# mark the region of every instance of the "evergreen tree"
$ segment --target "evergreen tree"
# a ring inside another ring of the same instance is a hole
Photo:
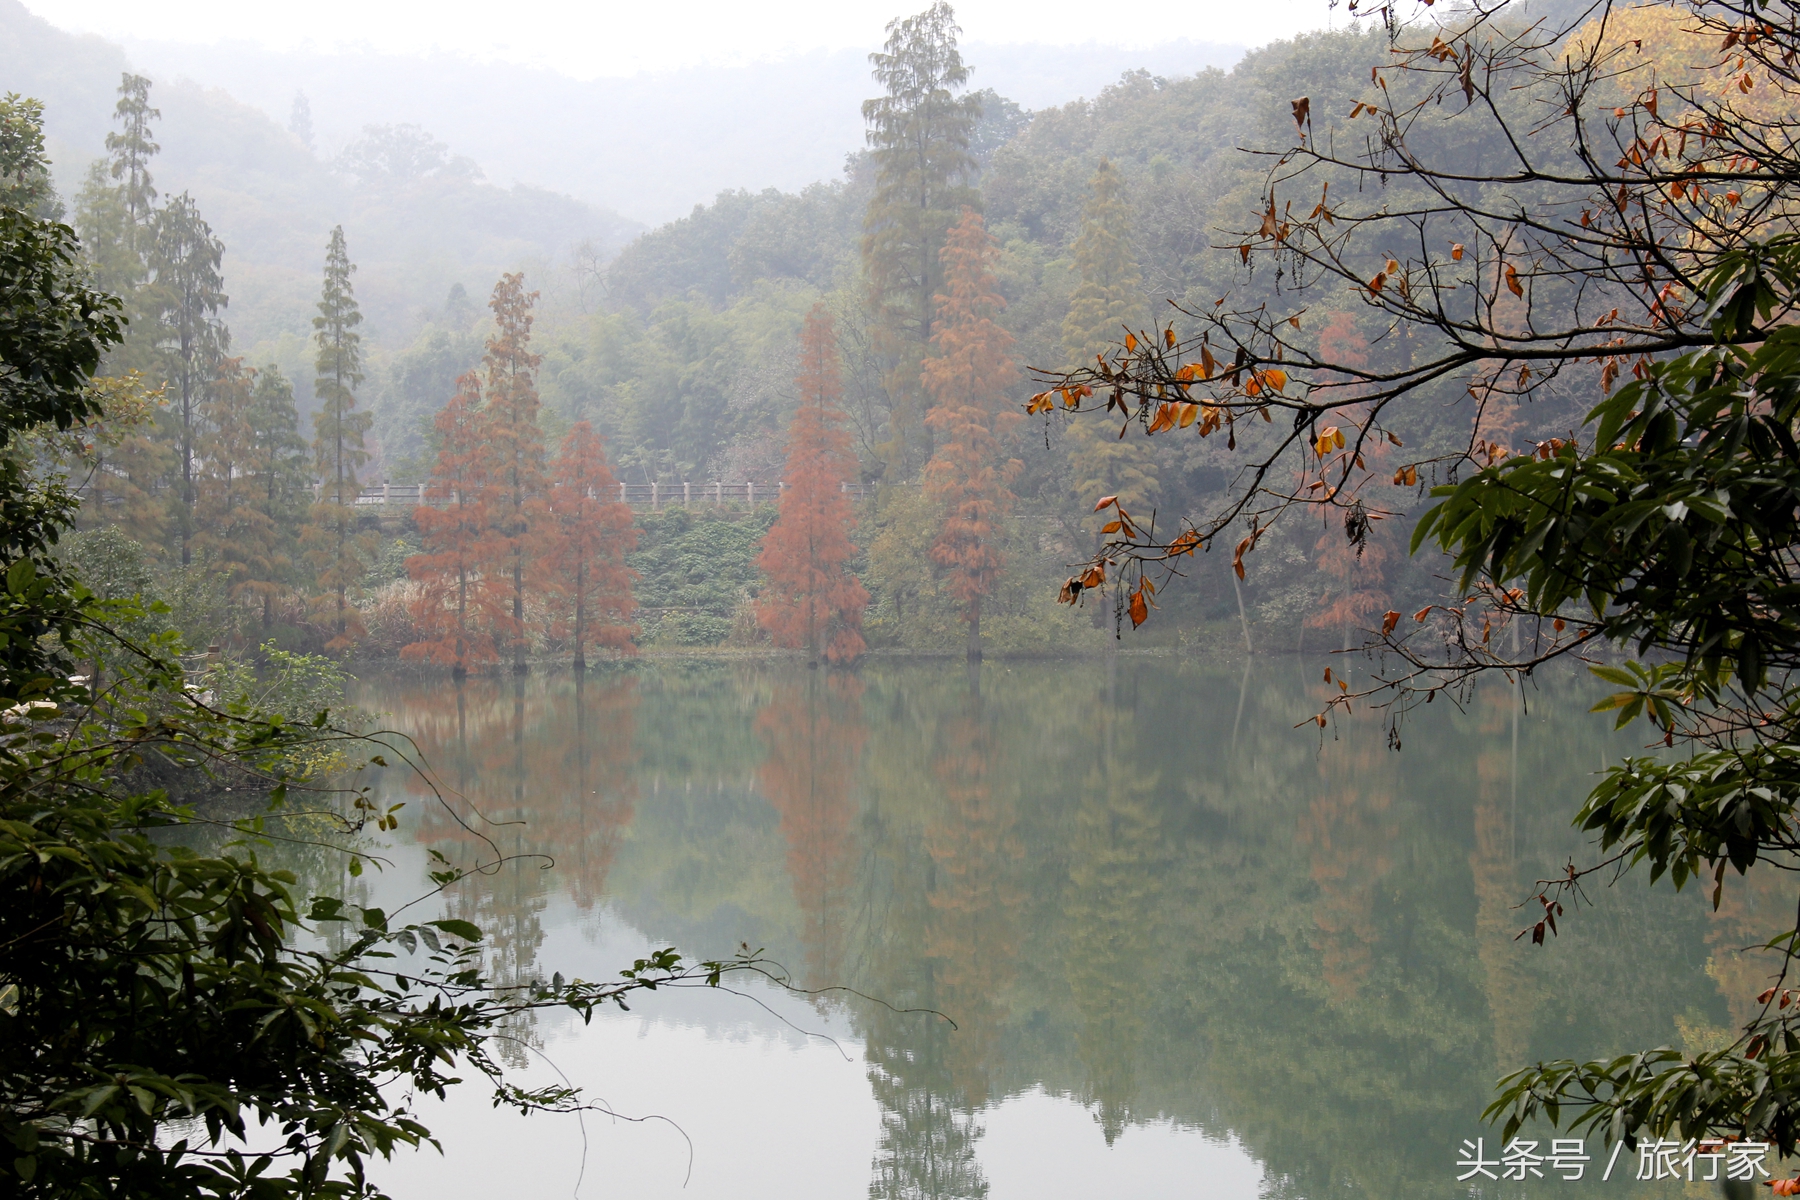
[[[1091,192],[1073,251],[1079,280],[1062,327],[1064,349],[1072,365],[1086,364],[1126,335],[1127,327],[1140,327],[1146,315],[1141,276],[1129,239],[1130,211],[1123,197],[1119,173],[1103,158],[1090,183]],[[1119,439],[1099,422],[1075,421],[1069,428],[1070,482],[1087,512],[1101,496],[1116,495],[1128,512],[1148,512],[1157,497],[1158,481],[1151,443],[1142,439]]]
[[[934,404],[927,419],[940,438],[924,477],[925,495],[942,513],[942,524],[929,553],[943,574],[946,589],[963,607],[968,630],[967,655],[972,661],[981,658],[980,624],[982,599],[991,592],[1005,561],[1002,551],[1003,524],[1014,498],[1009,490],[1022,465],[1003,456],[1000,435],[1023,418],[1007,404],[1007,392],[1018,382],[1018,371],[1010,353],[1014,340],[994,319],[1005,307],[992,271],[1000,251],[977,212],[967,208],[942,249],[946,291],[937,298],[938,325],[932,339],[933,355],[923,364],[922,381]]]
[[[768,579],[758,600],[757,619],[780,647],[804,648],[811,663],[823,652],[831,663],[853,661],[866,649],[860,627],[869,594],[844,565],[856,552],[849,535],[853,517],[846,485],[857,465],[841,408],[842,382],[833,324],[823,305],[815,305],[808,315],[801,335],[800,402],[790,426],[785,481],[778,519],[765,537],[758,565]]]
[[[291,582],[295,564],[295,551],[310,475],[306,440],[301,435],[292,384],[275,364],[267,364],[257,374],[247,417],[253,442],[251,465],[255,486],[253,502],[265,519],[269,532],[265,568],[246,572],[241,588],[262,600],[261,624],[266,633],[272,628],[275,601]]]
[[[874,347],[890,364],[884,380],[890,409],[888,439],[879,449],[895,482],[907,477],[923,456],[927,438],[919,426],[924,405],[919,386],[919,366],[933,337],[934,299],[943,281],[940,253],[947,231],[963,208],[979,202],[971,182],[978,166],[968,147],[982,111],[978,97],[960,94],[970,76],[957,48],[958,29],[951,6],[941,0],[922,13],[889,23],[885,50],[870,55],[875,77],[887,93],[862,105],[876,171],[875,190],[866,214],[862,259],[874,319]]]
[[[247,585],[254,579],[266,580],[273,574],[277,532],[273,521],[260,503],[263,473],[254,416],[256,373],[238,357],[224,359],[206,385],[200,407],[205,426],[196,448],[194,482],[196,524],[192,541],[225,578],[230,595],[239,600],[252,593]]]
[[[601,440],[586,420],[574,424],[554,464],[550,509],[550,541],[546,561],[552,589],[571,637],[575,667],[585,668],[588,641],[624,654],[634,652],[632,616],[635,606],[631,587],[638,574],[626,566],[626,555],[636,546],[638,534],[631,509],[617,498],[617,481],[608,465]]]
[[[491,569],[510,575],[512,594],[512,618],[503,640],[511,649],[515,673],[525,672],[528,643],[525,619],[525,597],[528,580],[535,581],[539,565],[532,542],[542,516],[546,479],[544,442],[538,421],[539,401],[535,376],[542,357],[530,351],[531,309],[539,293],[524,291],[523,273],[504,274],[489,299],[498,329],[488,340],[483,362],[487,380],[483,407],[485,444],[491,456],[492,519]]]
[[[161,148],[153,139],[150,120],[162,118],[160,111],[149,104],[150,79],[124,72],[115,109],[115,119],[121,129],[106,136],[105,147],[111,158],[109,173],[118,185],[130,228],[136,230],[144,228],[150,219],[157,196],[148,164]]]
[[[190,564],[196,504],[195,471],[203,391],[219,369],[229,345],[229,332],[216,315],[228,303],[220,270],[224,246],[201,217],[190,196],[183,193],[155,212],[151,223],[150,264],[153,276],[148,298],[157,309],[159,339],[172,392],[167,413],[180,481],[176,522],[182,565]]]
[[[0,101],[0,206],[15,209],[40,219],[61,220],[64,214],[63,206],[50,179],[42,129],[43,105],[40,101],[8,92]]]
[[[463,678],[470,668],[498,660],[492,631],[503,608],[497,579],[482,572],[488,553],[491,455],[485,441],[485,424],[480,409],[480,379],[473,371],[459,378],[456,393],[434,418],[439,450],[420,504],[414,514],[425,552],[407,558],[408,574],[422,585],[411,609],[422,638],[402,649],[402,657],[449,664],[455,677]]]
[[[122,78],[114,118],[120,129],[106,135],[107,157],[93,162],[77,196],[74,223],[97,286],[121,298],[127,323],[123,343],[109,349],[105,370],[116,375],[135,368],[161,383],[156,306],[145,293],[150,274],[150,225],[157,196],[148,165],[159,149],[149,123],[162,114],[149,105],[149,80],[127,73]]]
[[[319,593],[314,610],[331,619],[335,635],[327,644],[332,651],[347,648],[362,631],[362,624],[350,600],[366,572],[364,556],[370,549],[356,530],[355,502],[361,488],[355,471],[368,460],[363,440],[370,423],[370,414],[357,412],[355,389],[363,380],[359,328],[362,319],[350,279],[356,267],[349,260],[342,226],[333,229],[328,247],[318,316],[313,319],[316,349],[314,391],[320,406],[314,417],[314,463],[322,482],[304,538],[309,564],[315,569]]]

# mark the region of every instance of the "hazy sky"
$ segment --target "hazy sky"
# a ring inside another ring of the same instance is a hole
[[[585,78],[774,58],[796,50],[877,47],[889,19],[924,8],[927,0],[689,0],[663,4],[602,0],[414,0],[23,0],[29,9],[65,29],[117,38],[204,42],[248,40],[274,48],[336,49],[355,45],[386,52],[442,52],[530,64]],[[1145,0],[1115,9],[1085,0],[963,0],[955,5],[965,39],[972,42],[1078,44],[1093,41],[1141,48],[1176,39],[1254,45],[1331,23],[1333,0]]]

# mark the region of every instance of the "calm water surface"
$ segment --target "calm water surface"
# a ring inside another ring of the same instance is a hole
[[[513,1030],[507,1053],[527,1081],[570,1080],[621,1113],[621,1120],[498,1114],[477,1091],[423,1110],[447,1149],[407,1157],[381,1176],[399,1197],[929,1197],[934,1198],[1455,1196],[1462,1139],[1494,1135],[1476,1121],[1500,1072],[1549,1055],[1607,1053],[1662,1043],[1699,1048],[1742,1017],[1765,969],[1737,953],[1780,902],[1739,887],[1719,909],[1632,883],[1599,891],[1549,948],[1516,941],[1531,883],[1584,851],[1567,820],[1601,762],[1626,746],[1585,713],[1592,689],[1572,681],[1420,710],[1395,754],[1373,720],[1333,732],[1293,728],[1323,702],[1322,661],[1256,660],[1246,670],[1127,656],[1111,662],[990,664],[973,677],[958,663],[873,664],[846,678],[777,665],[638,664],[623,670],[467,682],[397,672],[365,676],[357,700],[418,740],[466,821],[518,859],[457,886],[447,908],[487,928],[498,975],[606,977],[651,946],[710,957],[761,946],[807,987],[846,986],[890,1002],[892,1009],[833,992],[813,1001],[768,989],[659,995],[589,1025],[553,1017]],[[408,801],[389,869],[353,882],[375,903],[418,893],[428,848],[466,864],[485,848],[398,770],[381,782],[388,801]],[[1603,1184],[1604,1152],[1592,1137],[1587,1181],[1487,1182],[1483,1195],[1671,1195],[1683,1185],[1634,1183],[1629,1159]]]

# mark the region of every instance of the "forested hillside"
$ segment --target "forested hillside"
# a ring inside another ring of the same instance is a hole
[[[626,243],[623,219],[547,192],[484,183],[480,167],[417,126],[372,127],[328,161],[314,150],[304,104],[286,131],[221,93],[124,74],[130,95],[101,86],[122,59],[103,43],[64,36],[2,0],[0,36],[38,71],[21,82],[43,95],[54,176],[105,282],[139,305],[141,321],[115,365],[164,388],[144,451],[126,434],[93,486],[160,506],[121,521],[153,560],[191,555],[218,449],[220,396],[292,385],[296,445],[315,444],[311,464],[280,468],[313,494],[262,506],[277,530],[233,586],[265,631],[393,654],[421,638],[426,562],[451,562],[408,511],[356,510],[356,488],[386,483],[451,497],[447,404],[466,393],[473,421],[515,385],[497,381],[489,292],[523,296],[534,479],[548,490],[552,457],[583,422],[602,438],[610,488],[635,488],[639,510],[725,486],[773,500],[791,474],[801,323],[814,311],[835,331],[830,412],[854,455],[841,486],[857,498],[849,568],[869,593],[863,626],[870,647],[946,650],[962,645],[1018,652],[1098,648],[1123,621],[1118,597],[1058,608],[1056,588],[1112,517],[1094,506],[1109,496],[1141,523],[1208,511],[1238,470],[1222,435],[1145,438],[1089,421],[1017,420],[1036,372],[1077,367],[1125,336],[1169,323],[1184,338],[1217,300],[1242,307],[1282,293],[1285,267],[1239,249],[1239,233],[1265,222],[1266,172],[1297,133],[1290,101],[1304,94],[1330,137],[1390,48],[1385,27],[1309,35],[1252,52],[1233,68],[1171,77],[1132,70],[1092,98],[1034,111],[978,83],[980,64],[963,62],[947,5],[895,22],[868,86],[867,143],[838,174],[793,192],[734,190]],[[1189,560],[1190,583],[1167,592],[1154,638],[1289,644],[1345,641],[1387,607],[1438,590],[1429,568],[1406,561],[1400,520],[1351,549],[1335,529],[1288,526],[1267,538],[1241,584],[1220,555]],[[626,605],[614,614],[643,644],[757,644],[758,541],[729,506],[638,520],[639,623]],[[331,229],[340,227],[357,337],[355,369],[324,388],[314,367],[318,267]],[[1339,358],[1404,353],[1354,294],[1316,297],[1294,326]],[[181,268],[146,230],[176,209],[211,260],[201,292],[170,298]],[[528,610],[522,581],[492,645],[558,645],[559,617]],[[515,493],[479,519],[528,523],[550,492]],[[455,570],[495,582],[468,532]],[[1398,432],[1428,447],[1438,433],[1419,409]],[[1559,407],[1528,422],[1546,428],[1574,419]],[[89,173],[80,146],[108,153]],[[336,616],[314,625],[322,596]]]

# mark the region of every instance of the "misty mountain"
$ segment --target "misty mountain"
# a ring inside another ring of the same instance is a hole
[[[61,32],[13,0],[0,0],[0,89],[36,96],[46,104],[46,138],[58,189],[72,201],[90,162],[102,156],[122,71],[147,71],[155,82],[150,100],[163,114],[153,125],[162,150],[151,163],[156,187],[164,197],[188,191],[227,249],[224,272],[232,301],[227,314],[239,352],[256,347],[291,367],[303,364],[326,242],[333,226],[343,224],[358,271],[356,284],[371,336],[409,336],[424,311],[437,312],[456,283],[482,297],[500,272],[527,264],[565,261],[585,242],[591,255],[607,258],[643,228],[615,213],[538,186],[489,183],[474,164],[398,177],[338,170],[262,110],[240,102],[226,90],[161,73],[104,39]],[[449,148],[423,130],[386,130],[365,141],[398,136],[421,153],[454,161]]]
[[[519,181],[561,191],[653,224],[681,217],[726,189],[799,191],[810,183],[839,176],[846,154],[864,146],[861,102],[875,93],[865,50],[814,52],[774,62],[583,81],[543,70],[447,57],[408,57],[367,53],[273,52],[257,46],[127,42],[131,59],[157,79],[185,77],[222,87],[285,126],[297,92],[306,95],[319,152],[329,156],[357,137],[365,124],[417,123],[482,165],[492,181]],[[974,88],[993,90],[1030,110],[1096,95],[1130,69],[1175,77],[1237,63],[1245,48],[1182,41],[1142,51],[1103,46],[964,45]]]

